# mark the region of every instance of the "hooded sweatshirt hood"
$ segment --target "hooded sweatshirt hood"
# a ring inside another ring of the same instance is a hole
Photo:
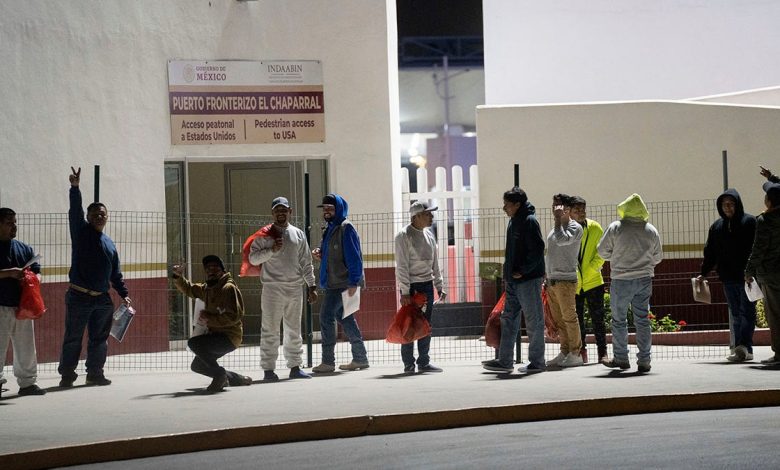
[[[722,219],[728,219],[725,215],[722,209],[722,204],[725,197],[729,196],[735,199],[736,202],[735,207],[735,211],[734,216],[730,219],[736,221],[741,221],[744,214],[745,214],[743,204],[740,195],[737,190],[733,188],[730,188],[725,191],[717,198],[716,203],[716,207],[719,214]]]
[[[326,195],[335,198],[335,213],[333,219],[329,223],[329,225],[338,225],[342,223],[348,216],[348,203],[340,196],[336,194],[330,194]]]
[[[639,194],[634,193],[618,205],[617,213],[620,219],[635,219],[642,220],[646,222],[649,218],[649,213],[644,202]]]

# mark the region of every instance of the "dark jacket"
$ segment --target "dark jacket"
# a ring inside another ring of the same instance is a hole
[[[780,279],[780,208],[774,208],[774,209],[766,211],[757,217],[755,238],[751,253],[745,271],[746,275],[758,278],[760,283],[763,279],[771,278],[775,280]]]
[[[109,236],[96,230],[87,222],[82,205],[82,197],[79,187],[70,187],[70,198],[69,223],[72,247],[72,258],[69,273],[69,282],[78,286],[98,292],[107,293],[111,285],[123,299],[129,295],[124,282],[117,249]]]
[[[756,226],[756,218],[744,212],[743,204],[739,193],[734,189],[728,189],[717,198],[716,205],[721,218],[713,223],[710,228],[704,250],[704,257],[701,267],[701,275],[705,276],[714,268],[716,269],[720,280],[726,282],[742,282],[744,278],[744,272],[753,244]],[[725,196],[732,196],[736,201],[734,216],[730,219],[725,216],[722,209],[722,202]]]
[[[364,280],[363,263],[359,237],[354,227],[347,218],[348,212],[348,203],[338,195],[333,194],[336,201],[334,218],[327,225],[321,245],[320,287],[328,289],[343,289],[356,286],[364,286]]]
[[[0,241],[0,269],[20,268],[32,259],[35,255],[33,248],[26,244],[17,240],[13,239],[8,241]],[[9,278],[0,279],[0,306],[13,307],[18,307],[21,294],[21,285],[19,279]],[[40,264],[34,263],[29,268],[35,273],[40,273]]]
[[[503,277],[505,282],[522,282],[544,276],[545,272],[544,250],[545,244],[538,221],[535,216],[535,207],[527,201],[510,220],[507,229],[505,256]],[[519,279],[515,279],[511,276],[516,272],[523,276]]]

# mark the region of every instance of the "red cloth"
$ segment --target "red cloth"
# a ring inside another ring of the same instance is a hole
[[[46,310],[40,290],[40,282],[36,274],[29,269],[25,269],[23,278],[21,281],[21,294],[20,303],[16,313],[16,319],[37,319],[41,317]]]
[[[273,223],[268,225],[263,227],[253,234],[248,237],[244,243],[242,249],[242,262],[239,274],[239,277],[259,277],[261,273],[261,266],[252,265],[249,261],[250,248],[253,241],[258,237],[274,237]]]
[[[506,293],[504,292],[493,309],[487,321],[484,334],[486,343],[489,347],[497,348],[499,347],[501,336],[501,325],[500,316],[503,311],[505,303]]]
[[[426,304],[426,296],[418,292],[412,298],[412,303],[401,307],[395,315],[387,332],[386,341],[390,343],[401,344],[410,343],[430,335],[432,330],[431,325],[422,313],[422,306]]]

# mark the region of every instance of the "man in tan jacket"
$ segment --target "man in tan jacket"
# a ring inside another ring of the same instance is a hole
[[[188,341],[188,346],[196,356],[191,365],[191,369],[195,372],[213,378],[206,390],[213,393],[222,391],[225,386],[250,385],[252,381],[251,377],[242,376],[234,372],[226,370],[217,363],[217,359],[235,350],[242,343],[242,319],[244,315],[244,306],[242,296],[230,273],[226,272],[223,261],[216,255],[207,255],[202,261],[206,275],[206,283],[192,283],[183,276],[181,266],[173,266],[172,275],[177,289],[189,297],[203,300],[205,308],[195,314],[197,323],[207,329],[207,333],[191,337]]]

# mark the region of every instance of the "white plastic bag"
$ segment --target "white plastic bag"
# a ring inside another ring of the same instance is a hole
[[[208,333],[208,329],[206,325],[199,323],[200,312],[205,309],[205,304],[203,300],[199,299],[195,299],[191,324],[192,324],[192,331],[190,337],[200,336]]]

